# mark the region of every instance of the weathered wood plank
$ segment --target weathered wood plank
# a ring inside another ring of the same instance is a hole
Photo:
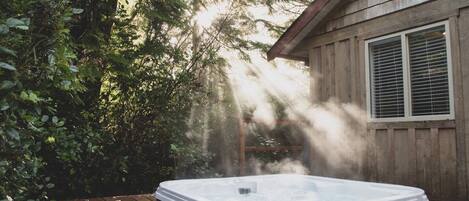
[[[319,99],[323,102],[328,100],[328,93],[327,93],[329,89],[328,88],[328,80],[327,82],[328,76],[328,67],[327,50],[326,45],[322,45],[321,48],[321,63],[320,67],[321,79],[320,95],[321,99]]]
[[[441,191],[440,186],[440,160],[438,160],[440,156],[439,136],[438,129],[439,128],[431,128],[431,132],[430,136],[431,140],[431,162],[431,174],[433,175],[431,181],[432,198],[438,200],[440,199],[440,195]]]
[[[141,201],[156,201],[156,200],[153,194],[147,194],[145,195],[137,195],[136,198],[137,200],[141,199]]]
[[[460,64],[462,67],[461,71],[462,71],[461,75],[463,90],[462,88],[463,95],[463,99],[468,99],[469,97],[469,57],[467,54],[469,51],[469,8],[461,9],[459,20],[459,38],[460,52],[467,55],[460,57]],[[466,166],[466,194],[469,198],[469,105],[466,100],[463,110],[465,116],[464,125],[466,125],[464,129],[465,146]],[[458,145],[462,139],[458,138]]]
[[[338,55],[342,52],[339,51],[340,41],[338,41],[334,43],[333,55],[334,65],[334,72],[332,72],[331,76],[334,77],[335,80],[340,80],[342,77],[340,62],[337,58],[341,56],[342,55]],[[340,88],[342,83],[340,82],[333,82],[334,86],[332,90],[333,90],[332,97],[335,97],[337,101],[342,101],[341,99]]]
[[[343,5],[342,8],[336,10],[330,18],[332,22],[333,21],[342,18],[349,15],[360,11],[365,10],[378,5],[393,0],[348,0],[349,2]]]
[[[136,200],[132,198],[134,197],[128,196],[114,196],[112,197],[105,197],[104,200],[107,201],[136,201]]]
[[[368,20],[392,13],[423,3],[430,1],[428,0],[394,0],[390,1],[380,2],[366,8],[353,13],[348,14],[336,19],[332,20],[327,23],[327,31],[330,31],[342,28],[343,27],[348,26],[362,22]]]
[[[385,182],[386,180],[387,173],[387,169],[389,166],[389,160],[387,160],[388,155],[388,147],[387,149],[388,142],[387,144],[388,140],[387,130],[376,130],[376,135],[375,133],[376,139],[376,149],[377,157],[376,155],[377,167],[377,181],[380,182]]]
[[[350,83],[350,91],[351,89],[350,96],[351,102],[356,105],[359,106],[360,98],[360,93],[359,84],[356,80],[360,80],[359,75],[359,56],[357,48],[357,42],[356,37],[352,37],[349,39],[350,43],[350,65],[351,63],[350,70],[350,74],[351,78]]]
[[[365,111],[367,110],[366,101],[366,90],[367,92],[366,85],[366,79],[368,79],[366,76],[365,61],[366,63],[365,52],[365,41],[358,38],[357,37],[358,43],[358,45],[356,51],[357,51],[359,56],[358,61],[358,67],[357,65],[358,71],[358,75],[356,79],[356,81],[358,84],[358,89],[360,101],[359,102],[359,106]]]
[[[103,198],[90,198],[90,199],[76,200],[74,201],[107,201]]]
[[[391,0],[359,0],[355,2],[353,2],[357,5],[352,5],[352,4],[345,9],[345,14],[350,14],[378,5],[388,1],[393,1]]]
[[[326,61],[325,69],[326,67],[325,83],[327,84],[326,89],[326,99],[328,100],[336,95],[335,90],[335,84],[336,86],[335,77],[335,43],[334,43],[326,45],[325,59]]]
[[[350,85],[351,80],[350,69],[351,60],[350,57],[350,40],[343,40],[345,41],[340,41],[336,43],[335,48],[335,74],[332,76],[336,77],[337,82],[335,84],[335,95],[340,102],[351,102],[351,90]]]
[[[378,181],[377,153],[376,130],[374,129],[368,129],[368,132],[367,147],[367,168],[365,171],[366,178],[370,181]]]
[[[408,156],[409,156],[408,167],[408,185],[415,186],[417,185],[417,150],[416,137],[415,128],[412,128],[408,129],[408,137],[407,137],[409,145]]]
[[[313,48],[310,52],[310,60],[309,58],[310,66],[310,74],[311,78],[310,85],[310,96],[312,103],[316,103],[321,100],[321,85],[320,85],[322,80],[321,67],[321,51],[320,47],[315,47],[317,48]]]
[[[151,194],[144,194],[142,195],[137,195],[119,196],[113,196],[98,198],[84,199],[74,200],[77,201],[156,201],[156,198]]]
[[[395,176],[395,182],[399,184],[409,185],[409,163],[410,159],[409,155],[410,145],[408,136],[408,130],[406,129],[396,129],[394,131],[395,149],[394,148],[395,156],[394,172]]]
[[[352,179],[357,178],[355,179],[363,180],[366,178],[365,174],[365,170],[367,167],[367,158],[366,153],[368,148],[366,143],[369,138],[369,134],[364,124],[356,124],[356,125],[353,132],[356,133],[355,137],[359,139],[359,146],[354,146],[355,151],[353,152],[351,157],[355,159],[354,171],[356,175],[352,177]],[[356,156],[358,155],[359,157]]]
[[[378,179],[379,182],[394,183],[394,147],[393,132],[392,128],[387,130],[376,130],[376,135],[377,157]]]
[[[156,201],[155,197],[153,196],[155,195],[149,194],[146,194],[142,195],[136,195],[131,197],[138,201]]]
[[[352,72],[351,69],[353,66],[353,62],[351,58],[351,50],[352,46],[351,43],[354,42],[349,39],[343,41],[342,45],[344,45],[345,55],[347,63],[345,63],[345,83],[346,83],[344,87],[345,89],[345,96],[346,102],[352,102],[352,97],[351,93],[352,93],[351,87],[351,83],[353,79],[351,72]]]
[[[371,130],[366,128],[365,131],[364,146],[365,146],[364,155],[364,162],[363,160],[364,165],[362,171],[363,169],[363,179],[366,180],[370,180],[371,167],[370,163],[371,159],[371,155],[370,153],[372,148],[370,142],[371,144],[370,138],[371,140]]]
[[[387,160],[389,160],[389,167],[387,167],[387,171],[388,177],[387,179],[389,183],[397,183],[396,180],[396,174],[395,170],[396,164],[395,166],[396,160],[396,153],[395,148],[396,150],[395,144],[396,146],[395,138],[395,134],[394,129],[387,129],[388,140],[387,143],[388,153]]]
[[[429,197],[433,196],[431,191],[432,187],[431,183],[433,175],[431,173],[431,148],[430,129],[416,129],[416,138],[417,160],[417,186],[424,189]]]
[[[451,17],[449,21],[450,37],[450,47],[452,64],[453,76],[454,109],[455,110],[456,136],[457,172],[458,177],[457,181],[458,187],[457,185],[458,192],[457,190],[458,200],[464,200],[467,196],[467,191],[466,170],[466,153],[465,130],[465,125],[464,118],[465,120],[464,108],[464,104],[462,72],[461,59],[460,45],[459,34],[460,30],[458,17]],[[466,31],[469,31],[469,26]]]
[[[458,189],[457,167],[456,144],[456,135],[454,129],[439,129],[439,136],[440,158],[439,157],[440,163],[440,171],[441,179],[440,184],[441,196],[441,200],[453,200],[457,199]]]

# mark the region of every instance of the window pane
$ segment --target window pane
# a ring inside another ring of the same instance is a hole
[[[450,114],[449,86],[448,81],[448,68],[446,44],[445,31],[445,25],[417,32],[408,35],[409,47],[410,78],[411,78],[412,115],[415,116],[429,115]]]
[[[376,42],[370,44],[371,82],[371,89],[372,117],[377,118],[404,117],[404,100],[403,77],[402,50],[401,40],[400,37],[396,37]]]

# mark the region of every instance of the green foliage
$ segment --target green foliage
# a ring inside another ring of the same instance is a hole
[[[2,2],[0,9],[0,181],[0,199],[29,200],[58,200],[120,194],[149,193],[161,181],[177,177],[175,172],[181,172],[183,176],[213,175],[209,164],[214,155],[207,153],[202,155],[200,145],[186,135],[188,130],[187,121],[194,106],[207,104],[208,93],[205,89],[203,81],[207,72],[218,72],[226,63],[220,56],[220,49],[226,48],[236,51],[245,59],[249,59],[248,50],[268,48],[267,44],[246,40],[246,36],[252,33],[257,22],[247,12],[247,5],[266,4],[273,7],[276,1],[236,1],[227,14],[220,17],[212,27],[197,33],[192,23],[193,11],[188,0],[137,0],[133,10],[116,0],[15,0]],[[278,32],[283,28],[270,22],[265,22],[273,30]],[[202,5],[213,1],[201,1]]]
[[[196,81],[190,49],[177,48],[169,43],[168,32],[176,30],[186,30],[186,3],[182,1],[139,1],[133,14],[129,16],[123,6],[116,7],[117,1],[105,1],[92,5],[87,2],[19,0],[8,2],[1,6],[0,23],[0,81],[0,178],[2,182],[0,189],[0,199],[26,200],[30,199],[39,200],[58,199],[127,193],[150,192],[159,181],[174,178],[175,158],[190,154],[196,163],[197,151],[186,149],[171,150],[170,145],[184,145],[185,120],[192,103],[192,94],[197,88],[192,85]],[[198,62],[209,63],[211,56],[201,56]],[[138,42],[140,38],[138,31],[146,31],[143,44]],[[133,20],[137,18],[143,20],[141,29]],[[98,19],[96,13],[102,14]]]
[[[7,196],[15,200],[22,200],[31,199],[44,200],[49,199],[49,193],[56,186],[50,173],[46,173],[51,161],[60,161],[68,164],[81,160],[80,155],[84,152],[88,151],[86,146],[92,146],[93,141],[83,143],[83,139],[89,137],[88,133],[82,132],[67,123],[64,115],[61,114],[59,105],[66,102],[72,104],[79,101],[76,95],[85,89],[79,81],[77,73],[69,68],[76,58],[70,38],[68,17],[72,16],[70,4],[65,1],[59,3],[44,1],[33,1],[23,0],[6,2],[1,8],[0,23],[1,30],[0,47],[1,60],[0,65],[0,106],[0,171],[0,178],[2,182],[0,189],[0,194],[3,200]]]

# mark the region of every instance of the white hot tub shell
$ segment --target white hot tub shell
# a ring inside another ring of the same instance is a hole
[[[224,178],[184,180],[180,180],[161,182],[154,196],[159,200],[164,201],[428,201],[423,190],[417,188],[397,185],[373,183],[303,175],[279,174],[275,175],[252,176]]]

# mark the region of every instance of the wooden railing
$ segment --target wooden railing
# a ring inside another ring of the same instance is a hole
[[[246,125],[243,118],[240,118],[239,123],[239,165],[240,175],[242,176],[246,174],[246,154],[248,153],[277,152],[300,152],[304,149],[302,145],[282,146],[276,146],[272,147],[268,146],[246,146],[246,133],[245,129]],[[295,124],[295,122],[287,120],[279,120],[275,123],[282,125],[289,124]]]

